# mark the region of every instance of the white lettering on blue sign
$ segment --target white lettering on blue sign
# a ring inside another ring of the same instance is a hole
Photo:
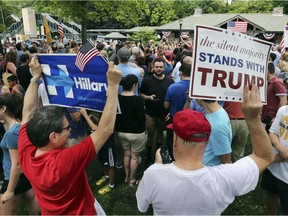
[[[107,91],[107,84],[105,83],[96,82],[92,82],[91,83],[90,78],[78,77],[74,77],[74,79],[75,87],[79,89],[88,90],[96,91],[98,92]]]

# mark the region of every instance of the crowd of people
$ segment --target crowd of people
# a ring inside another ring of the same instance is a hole
[[[288,74],[288,53],[281,55],[278,47],[271,51],[267,74],[267,105],[262,106],[257,86],[253,85],[250,91],[247,85],[243,91],[243,103],[189,98],[188,93],[190,81],[193,50],[191,40],[172,40],[163,38],[159,41],[148,40],[147,44],[130,42],[95,42],[95,46],[101,55],[110,61],[107,73],[107,100],[103,113],[73,107],[65,108],[53,105],[46,105],[41,97],[43,89],[41,78],[42,69],[37,58],[37,53],[61,54],[78,52],[81,46],[74,40],[65,45],[59,42],[48,45],[36,42],[30,43],[5,44],[7,53],[0,59],[2,79],[0,90],[0,114],[2,139],[0,145],[4,155],[2,161],[4,176],[1,192],[0,214],[15,214],[20,202],[25,199],[29,214],[70,214],[105,215],[105,212],[97,201],[89,186],[85,168],[97,155],[103,166],[103,175],[95,184],[101,187],[97,194],[104,195],[115,189],[115,177],[114,167],[124,167],[125,178],[122,182],[137,189],[136,196],[139,211],[145,212],[151,204],[156,215],[206,214],[221,214],[234,199],[255,189],[259,180],[259,174],[263,172],[262,186],[267,192],[267,214],[276,214],[280,206],[283,214],[288,214],[288,143],[287,128],[288,108],[287,104]],[[137,167],[144,159],[147,164],[153,164],[144,173],[142,179],[137,179]],[[163,165],[160,148],[167,145],[171,163]],[[245,147],[250,134],[253,151],[251,155],[245,156]],[[115,114],[118,101],[122,114]]]

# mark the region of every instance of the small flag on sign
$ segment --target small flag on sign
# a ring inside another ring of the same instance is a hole
[[[285,52],[285,38],[283,33],[283,35],[280,43],[281,49],[281,54],[282,56]]]
[[[58,32],[60,36],[60,42],[63,43],[64,35],[63,26],[61,20],[60,21],[58,27]]]
[[[79,69],[83,72],[85,66],[91,59],[99,54],[98,50],[88,41],[88,42],[83,45],[77,53],[75,64]]]
[[[236,31],[241,33],[245,33],[247,32],[247,28],[248,22],[240,21],[229,21],[227,25],[227,29],[229,30]]]

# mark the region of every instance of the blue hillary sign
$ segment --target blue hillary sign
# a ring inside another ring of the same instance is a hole
[[[39,54],[38,57],[40,63],[43,69],[43,78],[49,101],[50,104],[52,104],[69,107],[80,107],[98,111],[103,111],[106,101],[107,82],[106,73],[108,69],[108,63],[106,59],[100,55],[97,56],[87,63],[83,72],[81,72],[75,64],[76,54]]]

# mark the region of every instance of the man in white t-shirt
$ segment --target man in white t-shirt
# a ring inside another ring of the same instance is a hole
[[[209,123],[202,113],[188,109],[176,113],[173,119],[173,123],[167,127],[173,128],[174,134],[173,152],[174,154],[175,162],[170,164],[162,164],[162,160],[160,154],[160,149],[156,153],[155,164],[149,167],[145,172],[136,193],[138,209],[142,212],[146,212],[151,203],[155,214],[156,215],[220,215],[231,202],[238,196],[248,193],[256,187],[260,173],[273,161],[274,156],[269,138],[261,123],[261,111],[262,105],[258,88],[253,86],[250,93],[247,85],[244,90],[244,99],[243,110],[250,133],[254,152],[250,155],[239,160],[235,163],[209,167],[204,166],[202,162],[205,149],[207,145],[211,131],[211,127]]]
[[[262,187],[268,192],[267,197],[267,215],[273,215],[277,214],[278,208],[280,204],[283,215],[288,215],[288,106],[282,106],[278,111],[272,125],[269,130],[269,134],[271,141],[273,145],[273,150],[275,154],[274,162],[263,172],[262,183]]]

